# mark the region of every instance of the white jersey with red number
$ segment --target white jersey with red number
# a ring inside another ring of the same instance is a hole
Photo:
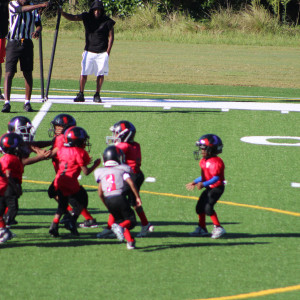
[[[123,164],[121,165],[115,166],[113,167],[109,167],[97,168],[94,172],[95,179],[97,183],[101,182],[102,191],[103,191],[105,197],[114,196],[118,196],[122,194],[125,188],[124,181],[131,176],[129,174],[131,170],[128,165]]]

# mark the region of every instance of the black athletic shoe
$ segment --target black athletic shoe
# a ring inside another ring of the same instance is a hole
[[[9,113],[11,109],[11,105],[9,103],[5,103],[3,106],[2,111],[4,113]]]
[[[24,105],[24,111],[29,112],[33,112],[33,110],[30,103],[29,102],[25,104]]]
[[[97,92],[96,92],[93,99],[93,102],[99,103],[103,102],[102,101],[100,97],[100,94]]]
[[[76,97],[73,101],[76,102],[85,102],[84,94],[81,92],[79,92]]]
[[[69,222],[70,222],[71,218],[72,220],[72,215],[71,217],[70,213],[66,213],[62,219],[61,218],[60,224],[65,224]]]
[[[79,234],[77,230],[76,221],[75,223],[74,219],[70,219],[70,221],[65,223],[65,228],[70,231],[72,235],[77,236],[79,236]]]
[[[52,223],[49,230],[50,235],[54,237],[58,237],[59,235],[58,228],[58,224],[53,222]]]
[[[97,221],[96,223],[96,219],[89,219],[91,220],[86,220],[82,223],[79,224],[79,227],[84,228],[97,228],[98,226]]]

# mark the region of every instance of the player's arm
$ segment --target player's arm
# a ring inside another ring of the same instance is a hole
[[[23,158],[22,159],[22,163],[25,167],[25,165],[30,165],[38,162],[49,158],[51,154],[51,152],[52,151],[48,150],[41,153],[40,153],[33,157]]]
[[[75,15],[67,13],[62,10],[61,11],[61,15],[65,18],[70,21],[81,21],[83,20],[82,15],[83,14]]]
[[[112,27],[109,32],[108,39],[108,46],[107,51],[108,55],[110,55],[111,49],[113,45],[114,39],[114,28]]]
[[[90,167],[85,166],[81,166],[81,169],[84,174],[85,175],[87,176],[88,175],[92,172],[100,165],[101,161],[100,157],[98,160],[97,158],[94,162],[94,164]]]
[[[36,147],[43,148],[48,147],[52,145],[52,141],[34,141],[29,143],[31,144],[29,145]]]
[[[134,184],[134,183],[130,177],[128,173],[128,176],[125,181],[127,182],[130,187],[136,198],[137,207],[142,206],[142,202],[140,198],[139,194]]]
[[[32,5],[25,5],[21,6],[21,12],[28,12],[32,11],[36,9],[45,8],[49,6],[49,2],[43,2],[43,3]]]

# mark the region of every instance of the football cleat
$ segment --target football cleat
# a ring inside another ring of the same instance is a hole
[[[97,228],[98,226],[97,222],[96,224],[96,219],[89,219],[91,220],[86,220],[82,223],[79,224],[79,227],[84,228]]]
[[[0,239],[0,243],[4,243],[16,236],[16,235],[11,232],[8,228],[3,229],[5,230],[1,230],[0,234],[1,238]]]
[[[135,249],[135,241],[131,241],[133,242],[127,242],[127,248],[128,250],[132,250]]]
[[[212,233],[211,238],[216,239],[217,239],[224,235],[225,233],[226,235],[226,232],[224,228],[220,226],[216,227],[218,226],[214,226]]]
[[[152,223],[149,223],[146,225],[141,227],[141,231],[135,236],[140,237],[146,237],[149,232],[153,232],[154,230],[154,226],[150,224]]]
[[[49,234],[54,237],[58,237],[59,236],[58,227],[59,227],[57,223],[52,222],[52,223],[49,229]]]
[[[70,221],[65,223],[65,228],[70,231],[72,235],[76,236],[80,236],[79,235],[77,228],[76,223],[73,218],[69,220]]]
[[[207,230],[206,228],[203,228],[199,226],[197,226],[194,231],[190,233],[191,236],[198,237],[206,237],[210,235]]]
[[[124,237],[124,228],[123,228],[118,224],[114,223],[111,228],[113,232],[116,236],[119,241],[122,242],[123,242],[125,238]]]

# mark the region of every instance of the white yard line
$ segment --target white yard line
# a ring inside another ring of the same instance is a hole
[[[102,106],[105,108],[109,108],[113,106],[121,106],[144,107],[160,107],[163,109],[182,108],[201,109],[217,109],[226,112],[230,110],[243,110],[266,111],[278,111],[282,113],[296,112],[300,112],[300,104],[294,103],[281,103],[273,102],[275,103],[265,102],[240,102],[218,101],[199,101],[159,99],[142,99],[102,97],[103,103],[95,103],[92,101],[92,97],[86,97],[86,101],[81,103],[74,103],[73,100],[74,96],[50,96],[48,101],[46,103],[81,105],[93,105]],[[12,99],[15,101],[24,101],[23,96],[19,95],[12,95]],[[31,101],[41,103],[40,96],[34,94]]]
[[[46,102],[45,101],[41,108],[32,121],[32,123],[34,127],[35,133],[36,131],[43,119],[46,115],[50,108],[52,104],[51,100]]]

